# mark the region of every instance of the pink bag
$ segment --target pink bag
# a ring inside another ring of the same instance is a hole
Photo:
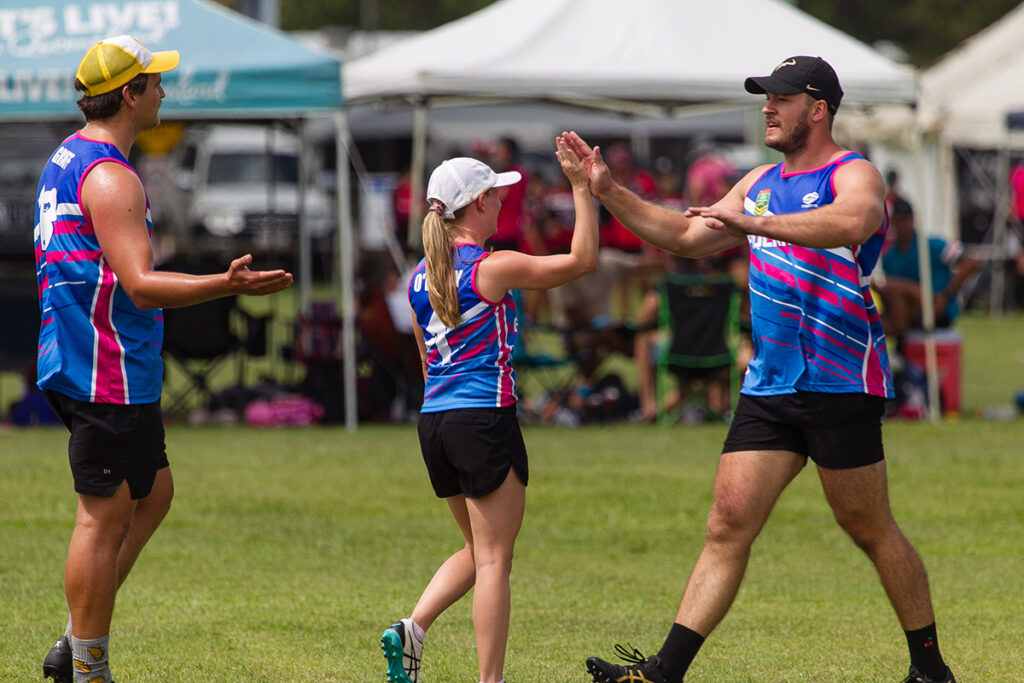
[[[251,402],[244,408],[245,422],[252,426],[304,426],[316,423],[323,417],[324,413],[323,407],[311,399],[301,395],[294,394],[281,396],[273,399],[258,399]]]

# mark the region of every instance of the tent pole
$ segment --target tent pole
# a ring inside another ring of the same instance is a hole
[[[414,118],[411,165],[410,172],[410,206],[407,235],[407,245],[411,252],[420,252],[422,245],[420,218],[422,207],[421,199],[424,195],[423,180],[425,176],[425,169],[426,161],[425,156],[426,140],[427,104],[424,98],[419,98],[414,104]]]
[[[313,153],[310,145],[306,119],[302,119],[299,123],[299,133],[300,151],[298,173],[298,185],[297,210],[299,245],[298,269],[300,296],[300,314],[306,314],[310,311],[312,296],[312,266],[311,237],[308,223],[307,202],[307,190],[312,179],[309,170],[308,161]]]
[[[922,324],[925,331],[925,356],[928,394],[929,416],[931,421],[937,422],[941,417],[936,349],[934,335],[935,319],[934,300],[932,294],[932,277],[928,234],[919,226],[915,227],[918,256]],[[924,173],[924,150],[922,134],[919,125],[915,125],[913,135],[913,153],[915,182],[919,185],[923,183]],[[918,196],[927,196],[918,189]]]
[[[350,187],[348,118],[345,110],[335,113],[337,173],[337,205],[339,228],[338,254],[340,278],[340,290],[338,294],[342,318],[342,337],[345,417],[346,429],[351,432],[357,430],[358,412],[356,392],[355,336],[354,265],[354,242],[352,221]]]
[[[990,304],[989,311],[990,315],[1002,313],[1005,286],[1006,230],[1009,214],[1009,175],[1010,171],[1009,154],[1010,141],[1007,135],[997,152],[996,179],[995,177],[996,198],[992,229],[993,237],[991,256],[992,271],[991,278]]]

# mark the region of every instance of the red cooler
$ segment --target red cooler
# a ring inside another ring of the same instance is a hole
[[[961,360],[962,334],[956,329],[945,328],[935,330],[933,334],[935,343],[939,388],[943,415],[959,414],[961,407]],[[912,331],[907,333],[904,342],[904,357],[926,369],[925,333],[921,331]]]

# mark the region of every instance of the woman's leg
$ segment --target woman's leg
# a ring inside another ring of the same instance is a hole
[[[510,575],[514,543],[520,529],[525,507],[525,486],[512,468],[501,486],[486,497],[466,500],[472,531],[473,547],[476,570],[476,580],[473,603],[473,617],[476,633],[480,680],[484,683],[497,683],[502,680],[510,611]]]
[[[447,559],[436,572],[421,596],[410,617],[425,630],[429,628],[439,615],[467,593],[474,585],[476,574],[473,557],[473,536],[465,497],[461,494],[445,499],[465,539],[465,546]]]

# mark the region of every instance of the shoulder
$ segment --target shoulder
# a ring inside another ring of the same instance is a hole
[[[839,159],[833,175],[833,179],[835,183],[837,192],[847,187],[854,189],[868,189],[879,195],[879,200],[884,200],[885,192],[885,183],[881,173],[874,164],[859,156],[847,159]]]
[[[778,164],[763,164],[752,169],[745,174],[740,180],[735,187],[743,193],[741,194],[746,194],[755,184],[772,170],[778,167]]]
[[[130,207],[145,203],[145,194],[139,177],[130,167],[116,160],[100,161],[90,169],[82,182],[81,189],[82,202],[89,211],[90,204],[93,208],[99,203],[109,206],[121,206]]]

